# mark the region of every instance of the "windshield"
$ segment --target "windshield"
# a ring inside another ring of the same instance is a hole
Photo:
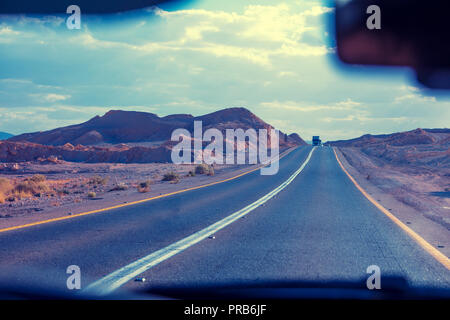
[[[411,288],[450,289],[449,179],[450,175],[450,101],[447,94],[429,91],[416,83],[409,68],[382,69],[360,66],[345,69],[338,60],[333,31],[334,5],[327,1],[179,1],[110,15],[87,15],[79,5],[57,14],[21,14],[0,16],[0,275],[4,284],[48,286],[66,292],[110,294],[120,289],[138,291],[162,288],[238,285],[244,288],[267,283],[289,285],[301,282],[328,284],[339,282],[357,283],[370,293],[380,289],[392,279],[402,278]]]

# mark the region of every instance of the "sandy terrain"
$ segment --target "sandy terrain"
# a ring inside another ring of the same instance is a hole
[[[4,228],[95,210],[144,199],[229,178],[258,167],[260,165],[214,165],[214,175],[200,174],[191,177],[188,172],[195,171],[196,165],[177,165],[169,163],[134,164],[91,164],[60,161],[54,164],[44,164],[37,162],[27,162],[21,163],[17,170],[0,171],[0,179],[7,179],[16,183],[28,180],[37,174],[44,175],[46,179],[45,184],[49,186],[49,190],[38,196],[29,196],[11,201],[6,198],[4,203],[0,203],[0,228]],[[179,181],[162,181],[165,173],[176,172],[179,176]],[[150,181],[150,190],[138,189],[139,183]],[[116,187],[126,185],[126,190],[112,190]],[[295,148],[291,148],[285,151],[281,156],[286,154]],[[95,197],[88,197],[91,192],[95,192]],[[16,164],[4,164],[11,168]]]
[[[339,157],[348,171],[366,191],[401,220],[446,255],[450,257],[450,218],[449,178],[450,169],[443,167],[439,167],[420,164],[403,163],[392,161],[386,161],[381,158],[369,155],[356,147],[338,147],[337,151]]]
[[[200,175],[188,176],[189,171],[195,170],[195,165],[154,164],[89,164],[64,162],[56,165],[41,165],[33,163],[21,164],[23,173],[17,174],[0,175],[1,177],[16,181],[28,179],[37,174],[43,174],[46,178],[45,182],[51,189],[43,195],[26,197],[22,199],[17,199],[0,204],[0,227],[4,227],[63,215],[74,214],[147,198],[185,188],[205,184],[222,179],[249,168],[248,166],[215,166],[215,176]],[[178,183],[162,181],[164,173],[171,171],[178,173],[181,179]],[[138,184],[147,181],[151,182],[149,191],[144,190],[138,191]],[[118,185],[125,186],[126,190],[111,191]],[[91,192],[96,194],[92,197],[88,197]]]

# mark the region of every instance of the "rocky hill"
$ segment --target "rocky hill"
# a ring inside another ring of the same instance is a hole
[[[114,110],[108,112],[102,116],[97,116],[84,123],[59,128],[48,131],[22,134],[0,142],[0,162],[34,161],[59,158],[66,161],[98,163],[103,162],[136,163],[161,162],[169,162],[172,148],[175,142],[170,141],[172,133],[175,129],[181,128],[186,129],[193,135],[194,127],[194,121],[202,121],[203,131],[209,128],[216,128],[225,133],[226,129],[269,129],[273,127],[262,120],[245,108],[230,108],[197,117],[185,114],[178,114],[161,117],[151,113]],[[280,132],[280,149],[307,144],[296,134],[288,135]]]
[[[193,132],[194,121],[202,121],[203,129],[216,128],[220,130],[241,128],[245,130],[250,128],[259,129],[272,127],[245,108],[229,108],[212,113],[197,117],[186,114],[177,114],[164,117],[159,117],[155,114],[143,112],[112,110],[101,116],[97,116],[84,123],[55,129],[48,131],[22,134],[9,139],[9,141],[24,141],[46,145],[60,146],[69,143],[73,145],[89,145],[148,142],[163,143],[170,140],[172,132],[178,128],[183,128]],[[298,136],[294,138],[279,139],[281,143],[301,143]]]
[[[431,169],[436,168],[445,168],[450,169],[450,129],[421,129],[419,128],[411,131],[380,135],[364,135],[356,139],[326,142],[326,144],[338,147],[357,148],[365,154],[379,161],[397,165],[404,165],[426,167]]]

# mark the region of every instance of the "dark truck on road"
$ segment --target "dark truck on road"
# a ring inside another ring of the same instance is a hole
[[[313,136],[312,141],[312,145],[315,146],[321,146],[322,143],[319,136]]]

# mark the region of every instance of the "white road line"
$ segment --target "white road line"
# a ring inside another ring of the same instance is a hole
[[[162,262],[203,240],[208,237],[249,213],[269,200],[289,185],[303,170],[309,161],[315,149],[315,146],[310,152],[302,165],[285,181],[279,186],[261,198],[240,210],[209,226],[164,248],[150,254],[132,263],[117,270],[89,285],[84,291],[91,294],[102,295],[110,293],[133,278]]]

